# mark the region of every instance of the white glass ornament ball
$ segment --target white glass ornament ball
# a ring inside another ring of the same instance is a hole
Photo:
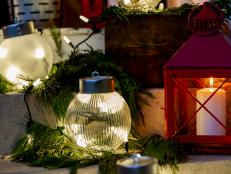
[[[52,51],[49,45],[45,39],[40,35],[29,32],[29,34],[25,33],[21,34],[14,36],[6,37],[0,45],[0,74],[4,77],[10,82],[14,84],[27,85],[26,79],[34,81],[38,79],[41,79],[48,75],[52,67],[53,61],[53,56]]]

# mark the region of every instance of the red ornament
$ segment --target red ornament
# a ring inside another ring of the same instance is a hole
[[[212,4],[206,3],[202,6],[200,6],[200,12],[198,9],[193,11],[189,17],[189,25],[193,33],[186,43],[177,51],[167,63],[164,68],[165,102],[165,138],[176,138],[183,143],[191,144],[193,152],[214,153],[231,153],[231,98],[231,66],[231,52],[230,39],[223,34],[220,30],[221,25],[223,20],[223,16],[220,10]],[[213,77],[214,85],[211,87],[209,83],[210,77]]]

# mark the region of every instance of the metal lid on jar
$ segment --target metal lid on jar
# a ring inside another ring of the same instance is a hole
[[[99,76],[99,73],[97,72],[93,72],[92,75],[92,77],[88,77],[80,78],[79,81],[79,92],[82,93],[86,93],[90,94],[95,93],[104,93],[113,92],[115,89],[115,85],[114,78],[110,76]]]
[[[117,161],[117,165],[120,166],[128,168],[138,168],[144,166],[149,166],[155,164],[153,163],[157,163],[157,160],[154,158],[147,156],[142,156],[139,154],[135,154],[133,155],[131,156],[133,157],[122,159]]]
[[[35,29],[33,21],[17,21],[16,23],[9,25],[5,26],[2,28],[3,32],[4,39],[12,38],[15,37],[29,34],[33,34],[35,31]]]
[[[137,174],[156,174],[157,172],[158,162],[157,164],[157,159],[147,156],[142,156],[139,154],[135,154],[131,156],[131,157],[123,159],[117,161],[117,168],[118,174],[126,174],[130,173]]]

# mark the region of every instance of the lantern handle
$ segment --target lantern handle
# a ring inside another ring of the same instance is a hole
[[[193,8],[188,17],[188,24],[189,28],[191,31],[193,33],[200,36],[208,36],[213,35],[218,33],[224,20],[224,16],[222,11],[215,3],[211,2],[204,2],[203,4]]]

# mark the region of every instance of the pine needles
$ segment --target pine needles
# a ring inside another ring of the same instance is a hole
[[[106,174],[107,168],[113,166],[115,169],[115,162],[120,158],[124,157],[124,154],[118,154],[110,152],[96,152],[85,149],[78,146],[70,139],[65,136],[62,128],[52,129],[37,123],[32,123],[28,129],[26,134],[18,143],[12,154],[13,159],[19,161],[24,161],[29,162],[33,165],[46,167],[50,169],[56,168],[67,167],[72,168],[73,171],[77,170],[78,168],[86,166],[95,164],[99,164],[101,170]]]
[[[7,82],[5,78],[0,75],[0,94],[3,94],[14,91],[14,86],[10,83],[8,81]]]
[[[137,139],[131,136],[128,143],[130,148],[128,153],[120,149],[119,152],[113,151],[97,152],[77,146],[73,141],[64,134],[64,130],[61,126],[56,129],[52,129],[40,124],[32,122],[32,124],[27,128],[27,133],[18,143],[12,154],[13,159],[19,161],[25,161],[29,162],[33,165],[46,167],[50,169],[56,168],[67,167],[71,168],[74,174],[78,169],[78,168],[90,165],[97,164],[99,165],[100,173],[103,174],[117,174],[116,161],[118,160],[130,156],[134,153],[139,153],[157,158],[161,166],[170,166],[174,172],[177,168],[177,163],[185,157],[183,152],[181,148],[178,143],[174,140],[165,140],[159,136],[151,136],[147,138],[143,139]]]
[[[44,80],[42,85],[32,90],[31,93],[41,98],[44,103],[50,104],[53,108],[54,112],[59,116],[63,117],[70,102],[73,97],[74,93],[78,92],[79,85],[78,83],[79,78],[84,77],[91,76],[92,72],[98,71],[100,75],[105,76],[114,76],[116,83],[116,90],[124,97],[127,102],[134,117],[137,116],[137,94],[142,91],[138,84],[127,74],[123,70],[123,69],[115,64],[104,54],[100,51],[91,49],[86,51],[83,53],[77,53],[73,52],[69,60],[65,61],[55,65],[53,70],[48,79]]]

